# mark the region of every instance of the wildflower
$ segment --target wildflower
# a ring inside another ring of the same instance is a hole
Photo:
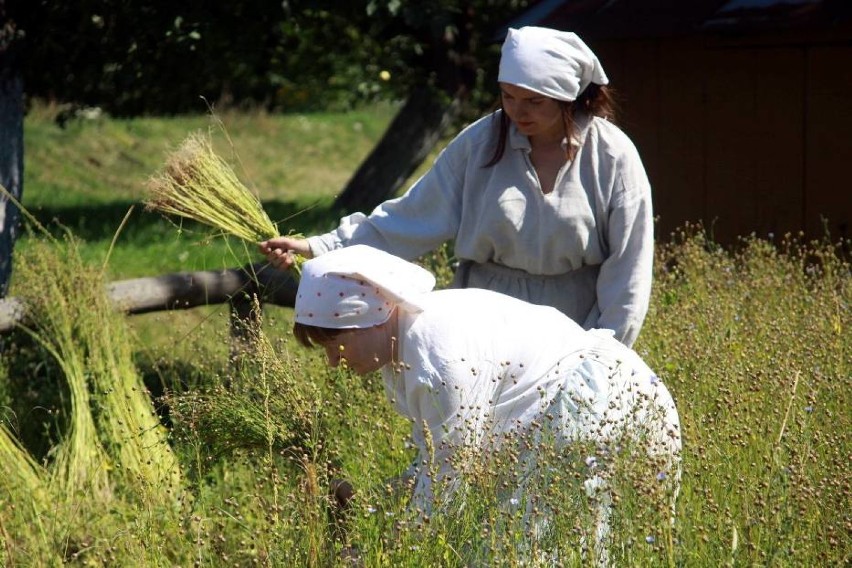
[[[811,405],[809,405],[804,408],[805,412],[810,414],[811,413],[813,412],[813,406]]]
[[[645,539],[646,543],[651,544],[655,543],[656,538],[652,535],[649,535],[645,537]]]
[[[667,476],[666,472],[661,471],[656,475],[656,479],[659,481],[664,481],[667,477]]]

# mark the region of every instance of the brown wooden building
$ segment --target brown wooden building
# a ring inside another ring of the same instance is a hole
[[[852,0],[571,0],[539,3],[511,25],[543,25],[577,32],[597,53],[619,97],[621,113],[618,121],[638,146],[653,186],[659,238],[665,239],[687,221],[702,221],[718,242],[730,243],[738,236],[754,233],[762,237],[803,230],[810,238],[824,235],[823,218],[833,240],[852,236]]]

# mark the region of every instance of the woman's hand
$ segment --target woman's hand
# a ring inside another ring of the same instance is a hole
[[[276,268],[286,270],[292,268],[296,262],[296,255],[300,255],[305,258],[311,258],[312,256],[307,240],[302,238],[279,236],[259,243],[259,249],[261,253],[265,255],[270,264]]]

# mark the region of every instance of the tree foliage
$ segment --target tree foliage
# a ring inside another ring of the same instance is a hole
[[[501,25],[527,3],[520,0],[461,0],[356,0],[344,3],[328,0],[235,0],[228,2],[141,0],[80,0],[76,2],[33,0],[10,9],[10,16],[24,33],[24,76],[27,95],[86,105],[99,105],[116,115],[184,112],[203,108],[199,96],[221,103],[260,106],[272,110],[344,109],[375,98],[400,98],[418,83],[431,82],[440,87],[460,82],[474,88],[493,64],[497,47],[494,36]]]

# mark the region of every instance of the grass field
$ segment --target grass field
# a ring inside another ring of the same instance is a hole
[[[26,120],[25,205],[58,240],[29,235],[20,240],[11,292],[37,307],[37,324],[4,337],[0,374],[0,565],[8,566],[470,566],[591,565],[581,551],[589,525],[590,503],[573,482],[577,464],[561,455],[542,460],[552,473],[536,490],[552,515],[551,531],[530,539],[521,516],[498,505],[504,457],[492,456],[454,499],[427,520],[406,507],[405,492],[392,483],[415,457],[407,436],[412,426],[391,411],[378,376],[362,378],[326,368],[319,353],[302,350],[290,337],[291,315],[287,308],[268,307],[251,356],[231,360],[226,306],[126,317],[111,310],[99,292],[106,281],[178,271],[230,267],[258,259],[255,253],[187,226],[180,229],[140,207],[142,183],[190,131],[211,125],[207,117],[77,121],[60,130],[53,122],[54,108],[35,107]],[[667,383],[678,405],[684,434],[683,479],[673,526],[653,498],[657,480],[627,476],[618,487],[611,558],[617,566],[847,566],[852,560],[852,478],[850,474],[852,330],[849,243],[803,243],[788,235],[771,242],[751,237],[727,251],[707,240],[700,228],[686,227],[669,242],[658,244],[652,305],[636,349]],[[391,106],[342,115],[282,116],[222,113],[247,179],[280,227],[308,233],[333,223],[324,209],[390,121]],[[356,497],[344,511],[335,507],[328,488],[340,478],[352,481]],[[446,283],[446,251],[425,259]],[[133,210],[105,267],[104,256],[130,206]],[[54,219],[76,236],[65,239]]]

